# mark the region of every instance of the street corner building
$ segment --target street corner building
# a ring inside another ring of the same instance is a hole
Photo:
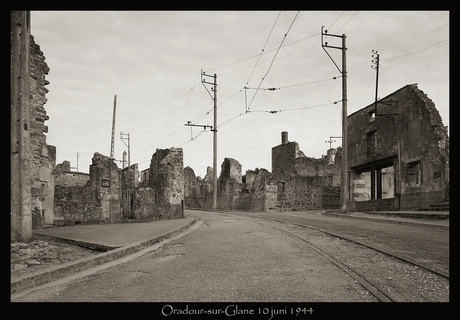
[[[348,116],[348,168],[350,194],[349,202],[353,211],[427,210],[448,209],[449,195],[449,140],[447,130],[434,103],[415,84],[407,85],[373,104],[355,112]]]

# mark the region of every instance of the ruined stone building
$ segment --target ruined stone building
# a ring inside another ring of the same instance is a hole
[[[300,210],[304,210],[324,208],[335,208],[339,206],[340,196],[341,150],[329,149],[326,156],[318,159],[308,157],[300,150],[297,142],[288,142],[288,132],[282,132],[282,140],[280,145],[272,148],[272,173],[275,177],[277,183],[278,203],[282,211]]]
[[[340,165],[341,153],[334,149],[328,150],[328,156],[318,159],[306,157],[303,152],[299,150],[298,142],[288,142],[288,132],[282,132],[282,144],[272,148],[272,173],[265,169],[249,170],[242,176],[241,164],[235,159],[225,158],[221,168],[221,172],[218,181],[218,188],[217,209],[232,209],[254,211],[288,211],[327,208],[335,208],[339,206],[340,194]],[[185,172],[185,199],[187,207],[212,208],[212,168],[208,167],[208,172],[204,179],[195,176],[193,169],[186,167]]]
[[[449,195],[449,142],[447,131],[433,102],[414,83],[400,89],[378,101],[377,108],[372,104],[348,116],[348,157],[350,189],[350,209],[356,211],[416,209],[424,208],[448,201]]]
[[[184,198],[183,157],[182,149],[177,148],[157,149],[152,157],[150,167],[148,171],[150,176],[148,182],[140,183],[139,178],[138,163],[122,169],[118,168],[115,162],[109,157],[96,152],[93,157],[89,175],[70,171],[70,164],[66,161],[62,164],[57,165],[55,171],[55,210],[54,225],[67,225],[101,223],[139,222],[184,217],[183,202]]]
[[[43,124],[49,119],[43,106],[48,101],[45,96],[48,91],[46,87],[49,83],[45,78],[49,71],[44,55],[30,33],[30,11],[11,11],[11,62],[10,85],[11,117],[11,240],[29,241],[32,235],[32,229],[40,228],[43,223],[52,223],[53,218],[54,188],[54,177],[52,173],[55,165],[56,157],[56,148],[46,144],[46,134],[49,128]]]

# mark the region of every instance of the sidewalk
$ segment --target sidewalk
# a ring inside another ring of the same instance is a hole
[[[54,267],[17,279],[11,281],[11,293],[34,287],[83,270],[108,262],[118,259],[181,233],[195,222],[194,218],[187,217],[180,219],[157,220],[149,222],[141,223],[97,224],[91,225],[81,225],[65,227],[56,227],[32,231],[34,236],[56,238],[83,247],[105,251],[98,254],[67,263]]]
[[[358,219],[367,219],[384,222],[399,224],[419,225],[447,230],[449,230],[449,211],[384,211],[362,212],[349,212],[345,214],[340,214],[338,209],[336,210],[327,210],[322,213],[326,215],[339,217]]]

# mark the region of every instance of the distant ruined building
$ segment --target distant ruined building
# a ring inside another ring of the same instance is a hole
[[[338,208],[340,196],[340,150],[330,149],[327,156],[320,159],[308,158],[299,149],[298,142],[288,142],[288,132],[282,132],[282,144],[272,148],[272,173],[265,169],[249,170],[242,176],[240,163],[236,159],[225,158],[222,167],[221,173],[218,179],[218,188],[217,209],[232,209],[252,211],[295,211],[325,208]],[[192,168],[186,167],[185,172],[185,203],[188,208],[212,208],[212,168],[208,167],[208,173],[204,179],[195,176]]]

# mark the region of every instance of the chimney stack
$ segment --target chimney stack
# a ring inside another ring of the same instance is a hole
[[[288,142],[288,132],[285,131],[281,133],[282,143],[283,144],[289,143]]]
[[[122,164],[122,169],[125,169],[127,167],[127,163],[126,158],[127,154],[125,150],[123,153]]]

